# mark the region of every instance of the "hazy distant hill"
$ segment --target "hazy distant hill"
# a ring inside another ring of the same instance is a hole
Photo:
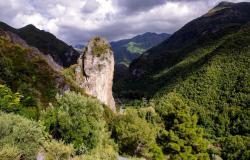
[[[124,64],[128,66],[132,60],[133,60],[139,57],[142,53],[151,48],[159,44],[163,41],[167,39],[170,35],[165,33],[160,34],[147,32],[141,35],[136,36],[130,39],[126,39],[114,42],[111,42],[111,46],[113,50],[114,51],[116,64]]]

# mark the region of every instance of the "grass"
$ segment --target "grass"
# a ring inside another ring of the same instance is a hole
[[[131,53],[143,54],[142,53],[146,51],[144,50],[146,49],[140,48],[138,44],[134,42],[129,42],[126,46],[128,51]]]
[[[95,37],[93,40],[93,44],[92,51],[95,56],[100,57],[103,55],[108,53],[110,49],[110,46],[104,41],[99,37]]]

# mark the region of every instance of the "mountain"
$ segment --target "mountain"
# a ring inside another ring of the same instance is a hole
[[[159,44],[163,41],[167,39],[170,35],[165,33],[160,34],[148,32],[141,35],[136,36],[130,39],[126,39],[114,42],[111,42],[111,46],[114,52],[114,53],[116,64],[123,64],[127,66],[131,63],[131,61],[137,58],[144,52],[148,49],[153,47]]]
[[[119,98],[124,99],[129,99],[137,104],[136,99],[143,99],[141,103],[145,103],[145,100],[149,101],[148,105],[159,109],[158,113],[165,119],[167,126],[172,117],[166,117],[164,114],[173,110],[159,108],[163,106],[169,106],[177,107],[183,101],[190,105],[191,111],[198,116],[198,125],[205,129],[206,135],[211,139],[216,141],[217,145],[222,145],[219,141],[228,136],[237,136],[241,137],[248,136],[250,132],[249,119],[250,112],[249,108],[250,82],[250,10],[250,3],[227,3],[223,2],[199,18],[192,21],[176,32],[170,38],[159,45],[149,50],[131,64],[130,69],[132,77],[128,78],[119,84],[115,91]],[[168,99],[174,95],[178,97],[173,105]],[[224,153],[223,159],[228,159],[229,153]]]
[[[28,25],[22,28],[18,29],[16,29],[2,22],[0,22],[0,28],[1,28],[6,31],[9,31],[16,34],[20,37],[27,42],[28,45],[38,48],[40,51],[46,55],[50,55],[58,64],[64,67],[68,67],[73,64],[77,63],[77,60],[80,54],[73,47],[68,45],[64,42],[56,38],[55,36],[48,32],[41,30],[37,29],[36,27],[32,25]]]
[[[39,115],[39,110],[48,106],[49,102],[53,102],[57,93],[62,93],[66,90],[70,89],[73,90],[77,90],[77,88],[64,77],[61,72],[62,67],[57,64],[50,56],[46,55],[36,48],[27,44],[24,40],[14,33],[5,31],[0,28],[0,84],[4,84],[8,86],[13,91],[24,96],[20,100],[23,106],[27,106],[20,111],[21,112],[28,117],[32,118],[37,119]]]
[[[250,19],[250,12],[249,7],[250,7],[249,3],[245,2],[241,3],[234,3],[222,2],[215,7],[206,14],[190,22],[171,36],[171,37],[159,45],[145,52],[141,57],[134,61],[130,67],[132,71],[137,72],[140,74],[162,69],[166,67],[170,67],[179,62],[186,56],[189,50],[192,50],[193,47],[198,45],[204,41],[209,41],[209,38],[218,38],[226,34],[230,31],[234,32],[232,31],[239,29],[243,25],[247,23]]]
[[[80,53],[82,53],[84,48],[85,48],[85,46],[81,44],[76,44],[75,46],[74,44],[74,49],[78,51]]]

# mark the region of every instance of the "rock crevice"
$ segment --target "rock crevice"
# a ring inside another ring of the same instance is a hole
[[[114,56],[110,46],[107,41],[107,40],[104,39],[99,37],[94,37],[88,44],[85,48],[83,54],[78,60],[78,66],[76,69],[76,81],[79,86],[84,89],[86,93],[95,97],[101,101],[103,103],[108,106],[114,111],[115,111],[115,102],[112,93],[113,78],[114,70]]]

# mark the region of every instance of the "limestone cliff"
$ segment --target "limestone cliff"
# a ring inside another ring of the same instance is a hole
[[[106,40],[102,38],[98,37],[94,37],[88,44],[85,48],[84,51],[83,55],[79,58],[78,63],[78,67],[75,68],[76,76],[76,81],[78,85],[82,88],[84,88],[86,93],[91,95],[95,97],[108,106],[114,111],[115,111],[115,102],[112,93],[113,78],[114,70],[114,58],[113,53],[110,46]]]

